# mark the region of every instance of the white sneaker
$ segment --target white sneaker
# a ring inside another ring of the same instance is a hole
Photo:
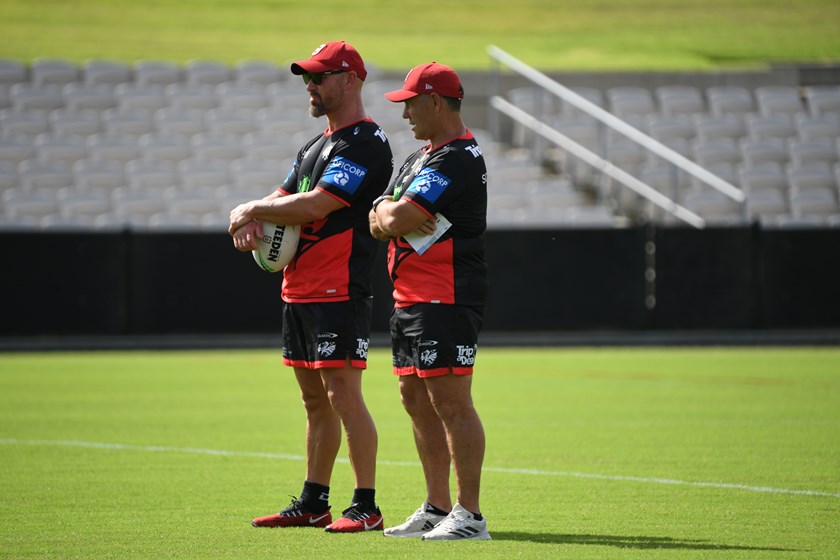
[[[410,516],[407,519],[403,524],[393,527],[384,529],[384,535],[390,537],[400,537],[404,538],[421,537],[435,527],[435,526],[447,517],[443,515],[439,515],[426,511],[428,505],[425,501],[420,508]]]
[[[422,536],[422,540],[426,541],[445,540],[490,540],[491,537],[487,530],[486,519],[479,521],[474,518],[473,514],[463,508],[460,504],[456,504],[451,513],[431,530]]]

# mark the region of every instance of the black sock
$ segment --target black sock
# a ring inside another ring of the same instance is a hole
[[[476,521],[480,521],[483,520],[483,516],[480,513],[470,512],[474,517]]]
[[[447,516],[449,512],[444,511],[430,503],[427,502],[425,511],[434,515]]]
[[[309,511],[317,514],[326,512],[329,507],[329,486],[325,486],[309,481],[305,481],[300,497],[300,501],[304,504],[304,507]]]
[[[363,488],[355,488],[352,503],[355,504],[361,504],[366,509],[376,509],[375,500],[375,489]]]

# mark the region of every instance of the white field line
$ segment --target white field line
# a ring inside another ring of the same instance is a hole
[[[587,473],[516,468],[506,468],[485,466],[482,471],[508,474],[540,476],[565,477],[669,485],[675,485],[736,490],[766,493],[840,498],[840,493],[806,490],[799,490],[729,483],[688,481],[673,479]],[[64,440],[23,440],[11,438],[0,438],[0,445],[37,446],[55,446],[148,452],[178,453],[236,457],[247,457],[293,461],[304,461],[306,457],[299,455],[186,447],[154,446]],[[378,465],[420,467],[419,462],[403,461],[377,460]],[[338,458],[336,462],[349,463],[348,459]]]

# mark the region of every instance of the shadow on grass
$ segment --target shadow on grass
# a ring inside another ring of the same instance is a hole
[[[556,534],[548,533],[533,533],[509,531],[491,531],[492,540],[526,541],[536,543],[555,544],[611,546],[621,548],[642,549],[726,550],[789,552],[795,551],[791,549],[772,547],[757,547],[711,543],[710,541],[663,537],[629,536]]]

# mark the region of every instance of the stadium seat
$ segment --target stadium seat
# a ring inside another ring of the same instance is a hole
[[[154,114],[154,120],[159,134],[180,136],[188,139],[195,135],[206,131],[204,119],[204,110],[184,110],[173,107],[167,107],[157,110]]]
[[[13,85],[26,82],[28,79],[26,66],[18,60],[6,59],[0,59],[0,85],[5,86],[13,86]]]
[[[143,59],[135,62],[133,70],[134,72],[135,83],[139,86],[168,86],[180,82],[181,78],[181,72],[178,66],[174,62],[168,61]]]
[[[169,100],[169,105],[176,110],[189,110],[194,109],[205,111],[212,109],[218,106],[218,101],[214,85],[207,84],[199,85],[187,85],[178,83],[166,87],[165,92]]]
[[[824,162],[811,162],[801,165],[791,165],[787,170],[787,175],[791,193],[792,194],[814,189],[828,189],[834,192],[837,185],[835,176],[830,165]]]
[[[120,61],[91,59],[84,62],[81,69],[83,83],[89,86],[98,86],[103,85],[113,87],[119,84],[128,83],[131,79],[131,72],[128,65]]]
[[[692,86],[674,85],[669,86],[661,86],[655,89],[655,94],[662,114],[668,116],[686,116],[705,112],[706,108],[702,93],[698,88]]]
[[[745,121],[748,135],[751,140],[763,140],[773,138],[786,140],[796,135],[797,131],[792,119],[787,114],[765,115],[750,114],[746,116]]]
[[[786,144],[781,140],[772,138],[764,140],[746,140],[741,143],[741,151],[745,165],[752,166],[756,166],[763,162],[771,161],[783,165],[787,163],[789,159],[789,153]]]
[[[108,89],[100,87],[98,88],[74,83],[66,86],[63,91],[64,98],[69,113],[91,110],[101,112],[117,107],[117,100],[112,91]]]
[[[62,108],[65,104],[65,100],[57,87],[41,87],[26,83],[12,86],[9,91],[9,96],[11,103],[11,107],[15,112],[40,111],[47,112]]]
[[[820,216],[824,218],[830,215],[837,213],[837,206],[835,194],[830,188],[810,188],[799,192],[792,192],[790,198],[792,213],[795,217],[812,216]]]
[[[118,188],[123,187],[127,184],[123,169],[123,165],[112,161],[108,162],[85,160],[76,163],[73,167],[74,183],[77,188],[84,190],[101,190],[110,191]]]
[[[146,223],[151,215],[165,211],[165,206],[162,197],[157,193],[143,192],[125,188],[118,188],[111,192],[111,199],[115,214],[125,217],[137,217],[141,218],[142,222]]]
[[[697,140],[707,142],[716,140],[720,138],[726,138],[737,140],[745,136],[746,132],[743,122],[740,116],[732,114],[720,116],[695,115],[695,127],[697,131]]]
[[[834,165],[840,159],[840,155],[833,142],[827,139],[809,140],[798,140],[794,139],[789,142],[790,159],[792,164],[799,166],[813,162],[824,162],[830,165]]]
[[[36,150],[32,142],[28,138],[9,135],[11,136],[0,136],[0,163],[7,163],[13,165],[16,169],[18,164],[23,161],[36,158],[37,154]]]
[[[696,130],[694,122],[690,118],[683,116],[668,116],[652,115],[648,117],[647,128],[649,134],[654,138],[667,145],[669,141],[673,139],[692,140],[696,135]]]
[[[840,137],[840,118],[834,119],[830,117],[816,117],[808,115],[801,115],[795,119],[795,123],[799,138],[803,140],[815,140],[826,139],[833,141]]]
[[[79,75],[78,68],[75,63],[68,60],[43,58],[38,58],[31,63],[30,68],[31,82],[37,86],[62,86],[79,81]]]
[[[83,138],[61,136],[54,133],[45,133],[37,136],[34,142],[38,159],[44,162],[54,162],[63,163],[70,167],[78,161],[88,158],[88,151]]]
[[[255,121],[253,111],[246,110],[212,109],[205,114],[205,122],[210,134],[237,136],[255,132],[259,130],[258,126]]]
[[[45,189],[34,190],[26,188],[15,188],[3,192],[2,199],[5,216],[12,219],[38,223],[45,216],[58,213],[58,204],[53,190]]]
[[[0,129],[5,137],[12,137],[16,136],[23,140],[33,141],[36,136],[49,131],[49,123],[47,113],[43,111],[16,111],[12,109],[4,109],[0,111]]]
[[[150,231],[195,231],[199,229],[201,225],[201,216],[189,215],[175,215],[170,212],[164,212],[151,215],[146,223]]]
[[[137,138],[123,135],[117,135],[106,133],[102,133],[88,137],[87,144],[91,160],[105,163],[109,162],[122,165],[129,161],[140,157],[141,153],[137,143]]]
[[[156,124],[151,112],[113,109],[102,112],[102,126],[107,134],[113,136],[130,137],[136,140],[143,135],[152,133],[156,131]]]
[[[169,101],[164,93],[163,87],[159,85],[155,86],[140,86],[133,84],[120,84],[114,88],[114,95],[117,101],[117,105],[121,111],[132,110],[139,110],[153,112],[168,106]]]
[[[778,162],[765,162],[753,167],[742,167],[739,172],[739,182],[741,187],[747,194],[756,193],[762,191],[776,191],[780,194],[786,194],[788,187],[788,180],[781,166]]]
[[[204,215],[214,213],[219,211],[219,200],[214,196],[207,192],[183,192],[177,189],[170,189],[164,192],[164,202],[168,215],[181,219],[191,219],[197,225]]]
[[[193,155],[191,145],[187,136],[169,134],[157,132],[143,135],[139,137],[138,143],[141,153],[141,157],[145,160],[155,162],[168,162],[174,166],[179,162],[185,160]]]
[[[840,86],[810,86],[804,88],[804,92],[810,114],[815,117],[822,118],[828,117],[836,120],[840,120]]]
[[[281,81],[284,76],[280,71],[279,67],[272,61],[249,60],[241,60],[234,65],[234,77],[237,82],[248,84],[253,83],[265,86]]]
[[[582,228],[593,228],[614,227],[616,220],[614,213],[610,208],[602,205],[585,205],[570,208],[562,215],[559,226]]]
[[[230,81],[232,77],[231,70],[228,66],[219,62],[210,60],[191,60],[187,62],[184,70],[186,82],[191,85],[208,85],[215,86]]]
[[[244,156],[243,152],[238,139],[236,136],[223,134],[203,133],[192,137],[191,142],[196,158],[208,161],[223,161],[228,163]]]
[[[728,115],[742,116],[755,111],[755,106],[752,95],[746,88],[734,86],[711,86],[706,89],[706,96],[708,101],[710,112],[717,117],[722,117]]]
[[[60,188],[73,185],[74,181],[71,168],[67,163],[59,162],[45,162],[34,160],[28,160],[20,163],[18,167],[18,173],[21,186],[30,190],[47,189],[45,190],[55,191]]]
[[[786,199],[779,190],[757,190],[749,193],[746,200],[747,210],[751,221],[759,221],[763,223],[771,222],[781,216],[787,215],[789,211]]]
[[[605,108],[605,98],[603,92],[597,88],[583,87],[570,87],[573,92],[599,107]],[[575,106],[565,101],[561,101],[561,113],[567,117],[571,117],[585,115],[586,113],[580,110]],[[401,86],[397,83],[397,87],[391,89],[399,89]]]
[[[88,111],[72,112],[65,110],[58,110],[49,114],[49,126],[56,135],[64,137],[76,137],[81,139],[85,139],[89,136],[101,132],[100,115],[98,111]]]
[[[710,224],[719,225],[733,225],[743,222],[743,212],[739,204],[732,199],[721,193],[708,191],[702,192],[696,192],[688,193],[683,202],[685,207],[699,215]]]
[[[73,188],[68,189],[63,189],[58,193],[59,211],[61,216],[65,218],[82,217],[90,221],[90,225],[92,226],[97,216],[104,213],[111,211],[111,202],[110,198],[106,192],[94,190],[83,191]]]
[[[742,158],[735,141],[730,138],[723,137],[713,140],[698,140],[694,145],[694,158],[697,163],[706,167],[712,166],[720,162],[727,162],[733,164],[737,164],[741,162]]]
[[[776,115],[784,115],[793,116],[804,111],[804,109],[798,89],[794,87],[784,86],[762,86],[755,88],[754,92],[758,107],[760,113],[765,116]]]
[[[180,179],[174,171],[158,170],[140,170],[134,169],[126,172],[128,184],[128,188],[139,191],[163,193],[165,190],[175,187],[177,189],[180,183]]]
[[[90,216],[83,215],[73,216],[66,216],[59,214],[50,214],[42,218],[39,222],[41,231],[63,232],[67,231],[78,232],[82,232],[92,230],[95,225],[95,218]]]

